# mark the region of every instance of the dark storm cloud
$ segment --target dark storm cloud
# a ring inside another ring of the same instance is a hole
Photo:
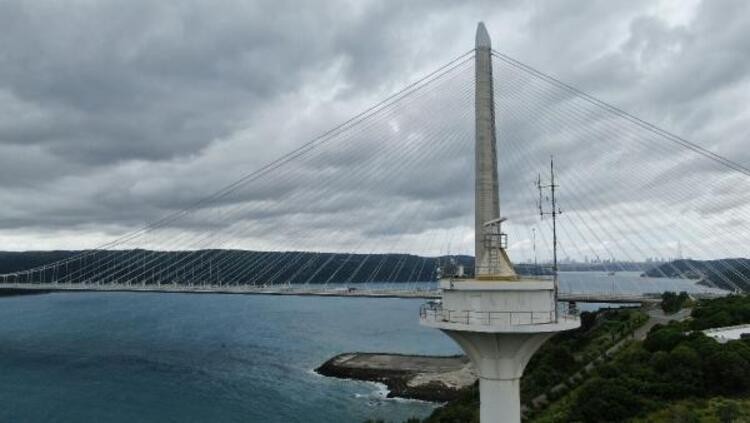
[[[305,33],[305,19],[277,20],[266,18],[264,5],[242,6],[237,3],[222,7],[144,2],[116,2],[71,4],[24,2],[3,2],[1,14],[6,21],[0,76],[6,89],[22,109],[40,109],[40,120],[10,122],[1,129],[0,138],[3,143],[42,144],[64,159],[94,165],[104,165],[129,159],[162,160],[195,153],[219,136],[227,134],[254,106],[291,89],[301,78],[300,73],[314,71],[320,64],[321,50],[325,50],[325,33],[319,45],[307,46],[300,42]],[[277,4],[281,15],[300,16],[289,12],[292,5]]]
[[[750,12],[745,2],[703,2],[690,5],[646,1],[525,4],[432,2],[338,2],[255,1],[177,2],[123,1],[58,3],[13,0],[0,3],[0,202],[0,225],[13,245],[33,246],[34,235],[25,244],[19,231],[31,234],[71,229],[79,236],[60,235],[60,246],[86,240],[86,233],[120,234],[192,204],[201,197],[258,168],[343,121],[472,47],[475,21],[486,20],[496,48],[718,152],[747,164],[750,154],[743,144],[750,117],[744,110],[748,94]],[[391,246],[422,242],[410,236],[441,228],[460,245],[472,223],[472,125],[471,68],[428,95],[380,115],[367,131],[353,131],[169,225],[145,241],[155,243],[167,232],[174,245],[210,246],[215,238],[230,239],[230,246],[288,247],[297,236],[299,247],[323,248],[317,240],[337,239],[342,249],[381,239]],[[604,213],[616,204],[640,215],[641,194],[635,190],[613,199],[602,187],[627,177],[626,163],[637,162],[652,169],[638,177],[693,182],[718,170],[701,162],[670,167],[646,149],[579,148],[582,136],[601,135],[607,119],[600,117],[577,131],[550,120],[533,129],[519,111],[517,116],[503,116],[499,125],[508,135],[502,178],[504,211],[519,223],[532,224],[534,211],[533,178],[550,153],[566,165],[586,163],[593,176],[583,179],[576,169],[561,168],[561,179],[577,186],[578,196],[592,198],[585,213]],[[507,73],[506,87],[521,91],[504,105],[528,114],[571,106],[572,97],[560,92],[543,104],[524,103],[523,75]],[[691,209],[710,217],[743,205],[726,187],[699,194]],[[673,185],[652,188],[669,203]],[[714,193],[718,202],[699,202]]]

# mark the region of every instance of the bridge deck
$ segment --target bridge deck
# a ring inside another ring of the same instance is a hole
[[[16,284],[0,283],[0,289],[51,291],[56,292],[66,291],[71,292],[122,292],[165,293],[220,294],[273,295],[314,296],[341,297],[409,298],[438,299],[442,295],[436,290],[380,289],[367,289],[361,288],[343,289],[312,285],[304,286],[271,286],[267,287],[247,285],[224,286],[196,285],[135,285],[113,284],[28,284],[24,283]]]
[[[136,285],[114,284],[72,284],[50,283],[0,283],[0,290],[6,289],[40,291],[67,292],[128,292],[161,293],[223,294],[269,295],[318,296],[329,297],[407,298],[430,299],[441,299],[441,294],[440,290],[423,289],[373,288],[364,287],[336,288],[316,285],[296,286],[270,286],[266,287],[247,285],[224,286],[214,285]],[[560,301],[598,303],[655,303],[661,301],[657,296],[644,294],[604,293],[569,293],[561,292],[558,297]]]

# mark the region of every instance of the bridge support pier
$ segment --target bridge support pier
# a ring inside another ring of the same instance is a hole
[[[520,394],[520,379],[527,364],[532,356],[544,342],[552,336],[555,332],[531,333],[497,333],[462,331],[446,329],[441,329],[462,348],[470,359],[478,374],[480,383],[480,422],[485,423],[521,423]]]
[[[520,378],[507,380],[496,380],[480,377],[480,422],[489,423],[501,422],[516,423],[521,423],[520,394]]]

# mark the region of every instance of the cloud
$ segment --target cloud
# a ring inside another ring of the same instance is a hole
[[[10,248],[91,247],[181,209],[300,146],[473,47],[475,21],[485,20],[497,49],[719,153],[748,164],[745,135],[750,116],[744,107],[750,94],[748,38],[750,13],[745,2],[593,2],[570,4],[336,1],[312,4],[286,1],[147,2],[40,2],[13,0],[0,3],[0,242]],[[191,248],[218,246],[246,248],[471,252],[473,217],[473,70],[469,63],[296,159],[184,217],[123,245]],[[722,227],[746,213],[743,197],[734,192],[747,181],[727,176],[726,169],[692,155],[656,136],[613,119],[563,91],[546,86],[496,60],[503,210],[520,257],[530,257],[531,227],[542,237],[549,222],[538,220],[534,181],[552,153],[559,162],[560,199],[570,225],[563,236],[570,254],[606,255],[605,247],[634,258],[657,254],[677,237],[709,239],[710,223]],[[643,228],[641,239],[616,241],[631,227]],[[671,212],[679,214],[683,229],[665,224]],[[704,189],[689,190],[707,177],[713,182]]]

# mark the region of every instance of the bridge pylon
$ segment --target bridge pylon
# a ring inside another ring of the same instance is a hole
[[[448,335],[463,349],[474,365],[480,379],[480,423],[520,423],[521,417],[519,383],[526,365],[538,348],[555,333],[580,327],[580,319],[559,312],[557,306],[557,294],[553,280],[523,278],[517,275],[505,250],[507,238],[500,228],[505,219],[500,217],[500,210],[493,86],[491,41],[483,23],[479,23],[476,35],[475,70],[475,138],[475,270],[473,279],[448,278],[440,281],[442,302],[425,304],[420,311],[420,321],[423,325],[439,329]]]

